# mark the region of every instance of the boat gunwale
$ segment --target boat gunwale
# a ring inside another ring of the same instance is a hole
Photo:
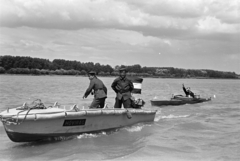
[[[120,115],[125,114],[128,112],[132,113],[130,114],[135,114],[139,115],[144,114],[156,114],[157,110],[150,110],[138,109],[134,109],[130,108],[132,109],[87,109],[76,111],[70,111],[72,110],[66,111],[67,110],[60,111],[53,113],[25,113],[17,114],[15,113],[11,115],[10,113],[6,113],[2,114],[0,112],[0,120],[3,122],[4,119],[11,119],[11,121],[17,120],[17,122],[23,120],[35,120],[33,121],[40,120],[45,120],[63,118],[79,117],[84,116],[97,116],[116,115]]]

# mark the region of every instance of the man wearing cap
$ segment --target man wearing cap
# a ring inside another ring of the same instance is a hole
[[[88,97],[88,96],[93,90],[94,96],[94,97],[93,101],[90,106],[89,108],[103,108],[105,103],[105,99],[107,98],[107,89],[106,87],[101,80],[96,77],[96,73],[94,71],[90,71],[92,72],[89,72],[88,77],[89,75],[90,84],[83,97],[83,99]]]
[[[188,88],[186,89],[183,83],[183,89],[186,95],[186,97],[192,96],[190,97],[194,98],[195,97],[194,93],[190,90],[190,87],[186,87]]]
[[[131,108],[131,99],[130,101],[131,96],[131,92],[134,88],[133,83],[127,78],[126,77],[126,72],[127,72],[126,68],[120,68],[119,71],[119,77],[115,79],[111,86],[114,91],[115,91],[116,95],[115,103],[114,108],[121,108],[122,104],[124,105],[124,108]]]

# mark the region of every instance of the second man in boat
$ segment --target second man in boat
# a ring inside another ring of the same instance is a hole
[[[114,80],[111,86],[114,91],[115,91],[116,95],[114,108],[121,108],[121,107],[123,103],[124,108],[131,108],[131,93],[134,88],[133,84],[126,76],[127,71],[126,68],[120,68],[119,71],[119,77]]]

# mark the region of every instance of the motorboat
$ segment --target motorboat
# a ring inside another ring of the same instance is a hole
[[[30,106],[25,103],[21,106],[16,108],[8,109],[0,113],[0,119],[2,122],[6,132],[9,138],[14,142],[30,142],[42,140],[53,137],[63,136],[67,136],[76,135],[84,133],[91,133],[114,129],[133,125],[138,123],[149,122],[153,122],[156,114],[156,110],[133,109],[133,108],[129,109],[121,108],[117,109],[104,107],[103,109],[86,109],[82,108],[80,109],[77,105],[73,105],[69,110],[62,108],[56,103],[52,106],[47,107],[41,102],[32,106]]]
[[[211,97],[207,98],[202,98],[198,95],[194,95],[196,96],[194,98],[190,97],[183,96],[181,95],[173,95],[173,97],[169,100],[165,100],[153,99],[149,101],[151,101],[151,105],[154,106],[161,106],[176,105],[193,104],[199,103],[206,102],[211,100]]]

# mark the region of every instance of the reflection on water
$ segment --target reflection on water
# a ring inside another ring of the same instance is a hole
[[[240,160],[239,150],[240,148],[240,139],[239,135],[240,131],[240,107],[240,84],[238,80],[177,79],[161,79],[145,78],[143,84],[142,95],[136,95],[146,101],[145,109],[157,109],[158,111],[153,123],[141,124],[106,132],[84,134],[68,137],[60,137],[39,142],[33,143],[15,143],[10,141],[5,132],[1,123],[0,128],[0,155],[2,160],[98,160],[197,160]],[[64,107],[69,108],[76,103],[80,107],[88,107],[92,100],[91,94],[87,99],[81,99],[88,85],[89,81],[87,77],[58,76],[17,76],[0,75],[0,111],[22,105],[24,101],[30,103],[34,100],[40,98],[46,106],[53,105],[56,101]],[[203,97],[210,97],[217,96],[212,101],[193,105],[171,106],[167,106],[163,108],[150,106],[150,100],[156,97],[159,99],[169,99],[174,94],[183,94],[182,87],[182,83],[190,87],[196,94],[200,94]],[[107,102],[111,108],[114,103],[115,94],[110,87],[114,78],[101,78],[108,89],[108,95]]]

